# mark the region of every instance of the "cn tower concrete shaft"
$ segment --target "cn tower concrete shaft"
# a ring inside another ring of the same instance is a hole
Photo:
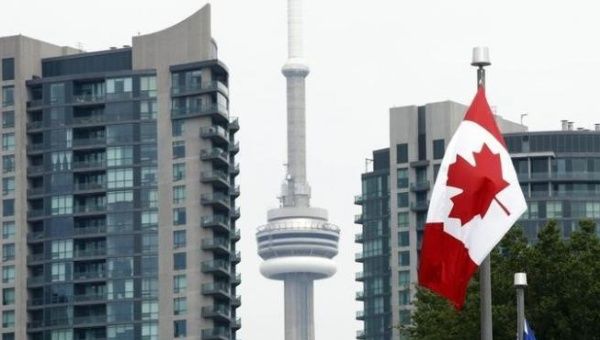
[[[285,340],[314,340],[314,319],[313,296],[313,279],[309,278],[302,274],[292,274],[284,280],[285,300]]]
[[[314,340],[314,321],[313,290],[314,280],[329,278],[336,273],[336,265],[332,258],[338,254],[339,229],[328,222],[327,210],[310,206],[311,193],[307,178],[306,161],[306,111],[305,80],[309,73],[309,68],[303,60],[302,18],[302,0],[288,0],[288,58],[281,71],[286,78],[287,88],[287,170],[280,197],[280,207],[268,211],[267,216],[268,224],[259,227],[257,233],[258,253],[264,261],[261,265],[261,273],[267,278],[284,281],[285,340]]]

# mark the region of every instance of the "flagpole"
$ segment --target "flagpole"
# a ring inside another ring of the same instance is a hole
[[[527,280],[526,273],[514,273],[514,285],[516,289],[517,305],[517,340],[523,340],[524,336],[524,322],[525,318],[524,313],[524,291],[527,285]]]
[[[491,282],[491,268],[490,258],[489,254],[479,266],[480,290],[480,340],[493,340],[492,325],[492,305]],[[477,67],[477,88],[481,87],[485,88],[485,66],[491,65],[489,57],[489,51],[487,47],[475,47],[473,50],[473,56],[471,65]]]

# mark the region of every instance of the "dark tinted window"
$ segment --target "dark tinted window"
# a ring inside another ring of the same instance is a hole
[[[404,144],[399,144],[396,146],[397,158],[397,163],[407,163],[408,161],[408,146],[405,142]]]
[[[14,67],[14,58],[5,58],[7,59],[2,59],[2,80],[5,81],[10,80],[14,80],[14,74],[15,76]]]
[[[443,139],[433,140],[433,158],[436,159],[442,159],[444,155],[445,149],[445,142]]]

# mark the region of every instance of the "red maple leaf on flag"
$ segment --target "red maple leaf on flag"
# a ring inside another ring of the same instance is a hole
[[[453,187],[464,190],[461,193],[452,197],[453,206],[448,217],[460,219],[462,227],[478,215],[485,217],[493,200],[498,203],[508,216],[509,212],[499,200],[497,200],[496,195],[510,185],[505,181],[502,175],[501,159],[499,155],[493,153],[485,143],[484,143],[480,152],[474,152],[475,166],[473,166],[458,154],[456,162],[449,166],[447,185]]]

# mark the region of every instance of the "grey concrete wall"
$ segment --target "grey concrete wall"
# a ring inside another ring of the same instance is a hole
[[[211,276],[201,274],[201,262],[212,258],[211,252],[203,252],[200,248],[202,238],[212,236],[210,232],[200,227],[200,216],[209,214],[209,209],[203,208],[200,203],[200,194],[210,192],[210,186],[203,186],[199,180],[201,171],[210,170],[210,166],[200,160],[200,149],[210,148],[210,142],[199,138],[200,127],[212,125],[209,118],[186,118],[184,137],[172,138],[170,113],[171,107],[170,91],[171,81],[170,66],[212,59],[216,58],[214,45],[211,38],[211,5],[206,5],[188,18],[164,30],[151,34],[133,37],[133,69],[156,69],[157,85],[158,114],[157,121],[159,146],[158,151],[159,231],[159,288],[161,293],[159,297],[159,339],[168,339],[173,337],[173,276],[179,272],[173,271],[173,246],[172,231],[185,228],[187,236],[187,271],[187,291],[176,296],[187,296],[188,311],[186,317],[188,338],[200,338],[201,328],[212,328],[212,321],[203,319],[200,314],[202,306],[209,306],[213,303],[210,298],[205,298],[200,292],[202,283],[213,281]],[[187,226],[174,228],[172,221],[172,186],[186,184],[186,198]],[[172,171],[172,140],[184,140],[186,148],[186,177],[184,183],[173,182]],[[209,81],[209,73],[205,73],[203,81]]]

